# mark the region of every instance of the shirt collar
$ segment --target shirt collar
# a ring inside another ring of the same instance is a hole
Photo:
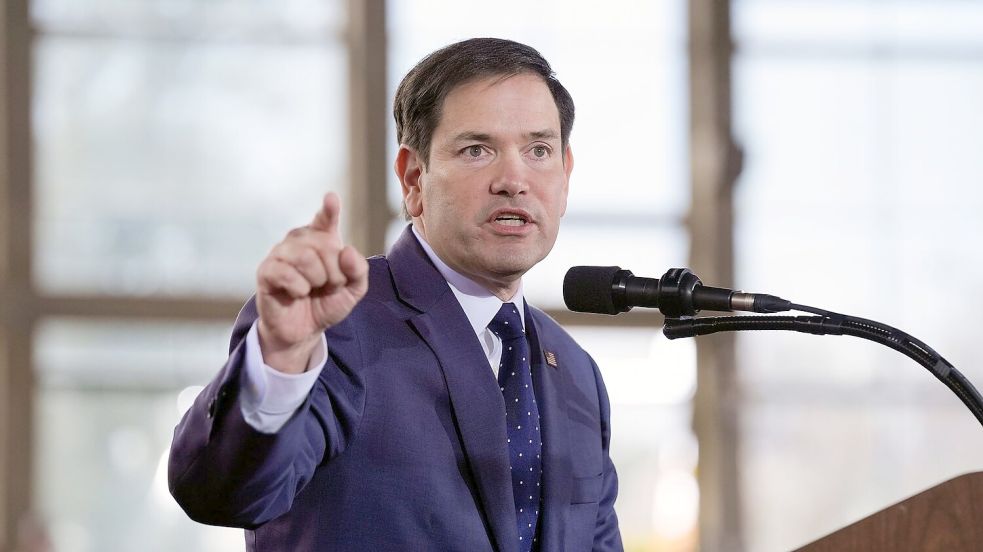
[[[486,329],[488,325],[499,311],[504,302],[484,287],[456,271],[450,267],[440,259],[423,236],[418,232],[415,226],[411,226],[413,233],[429,258],[447,282],[461,305],[476,335],[480,336]],[[508,301],[515,304],[519,312],[520,318],[525,330],[525,306],[522,282],[520,281],[519,286],[514,296]]]

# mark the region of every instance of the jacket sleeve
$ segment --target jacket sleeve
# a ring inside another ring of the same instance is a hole
[[[614,506],[618,491],[618,480],[617,473],[609,454],[610,438],[610,405],[607,392],[596,363],[591,359],[593,369],[597,387],[600,410],[603,456],[603,471],[602,492],[599,504],[597,520],[594,535],[593,551],[620,551],[624,550]]]
[[[361,361],[359,344],[349,324],[343,323],[331,329],[329,358],[309,396],[285,425],[273,435],[258,432],[243,419],[239,393],[245,353],[244,336],[258,315],[252,298],[243,308],[235,322],[227,363],[200,394],[175,429],[168,464],[169,489],[178,503],[193,520],[207,524],[253,528],[288,511],[296,495],[310,480],[317,466],[339,455],[351,440],[360,419],[364,401],[364,390],[354,369]]]

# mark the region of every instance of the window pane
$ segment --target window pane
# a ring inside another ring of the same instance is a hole
[[[912,1],[894,2],[842,0],[735,0],[733,14],[734,35],[741,49],[763,47],[778,55],[805,53],[794,46],[813,46],[812,55],[827,55],[841,53],[858,48],[866,48],[868,54],[889,54],[903,51],[917,55],[920,50],[957,52],[971,52],[983,43],[983,6],[978,2],[960,0]],[[872,50],[872,46],[880,47],[881,51]]]
[[[76,31],[114,35],[139,36],[153,35],[219,38],[223,40],[234,38],[255,37],[265,41],[294,40],[301,37],[323,40],[325,36],[339,31],[344,24],[345,10],[342,0],[283,0],[279,2],[268,2],[260,0],[147,0],[129,1],[111,0],[88,0],[81,2],[70,0],[31,0],[31,19],[42,32]]]
[[[179,324],[123,321],[98,321],[70,318],[44,319],[37,332],[35,343],[37,368],[40,383],[44,386],[95,389],[176,389],[210,380],[223,364],[228,352],[228,344],[231,333],[231,317],[229,323],[188,322]]]
[[[120,294],[177,294],[245,295],[252,291],[256,264],[291,225],[306,224],[327,189],[342,189],[347,168],[345,62],[341,44],[262,45],[42,37],[36,41],[35,114],[37,210],[35,253],[36,281],[44,291]]]
[[[736,127],[747,157],[736,200],[737,283],[746,288],[775,294],[802,303],[878,320],[906,330],[938,350],[976,385],[983,385],[983,370],[974,363],[978,338],[970,321],[983,305],[983,256],[976,241],[983,235],[980,150],[983,145],[983,61],[978,52],[983,30],[983,7],[971,2],[782,2],[742,0],[735,5],[736,36],[740,37],[734,69]],[[743,403],[741,431],[742,488],[748,549],[773,550],[795,548],[906,497],[965,472],[977,470],[983,459],[983,442],[965,437],[979,434],[979,424],[957,398],[922,367],[892,350],[855,338],[749,333],[738,338]]]
[[[189,520],[167,491],[166,459],[174,427],[199,390],[225,362],[229,332],[228,324],[96,322],[85,320],[60,319],[43,321],[36,338],[38,381],[35,498],[56,550],[63,552],[106,552],[194,550],[225,552],[245,550],[242,530],[203,526]]]

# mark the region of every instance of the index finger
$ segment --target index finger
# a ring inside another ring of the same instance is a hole
[[[334,233],[337,231],[340,211],[340,198],[333,192],[329,192],[323,197],[321,209],[318,212],[309,226],[313,229]]]

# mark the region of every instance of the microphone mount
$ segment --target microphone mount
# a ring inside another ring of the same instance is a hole
[[[694,293],[698,286],[702,289],[702,282],[691,270],[684,268],[670,268],[658,281],[660,304],[660,311],[667,317],[694,316],[698,310],[694,306]]]

